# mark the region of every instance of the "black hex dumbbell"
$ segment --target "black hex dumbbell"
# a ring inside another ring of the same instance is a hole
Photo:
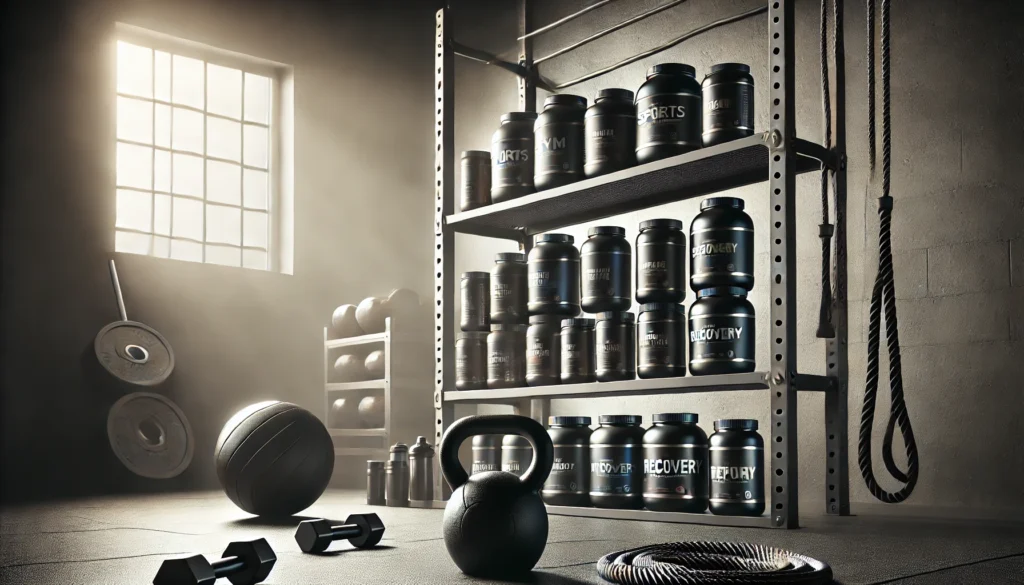
[[[329,521],[322,519],[307,520],[299,523],[295,536],[296,541],[303,552],[308,553],[323,553],[333,541],[341,539],[348,539],[351,544],[358,548],[367,548],[372,547],[379,543],[386,527],[375,513],[350,515],[342,526],[332,526]]]
[[[234,585],[252,585],[264,581],[268,576],[276,561],[276,555],[266,540],[262,538],[252,541],[231,542],[223,553],[223,558],[212,563],[201,555],[164,561],[153,581],[153,585],[211,585],[219,578],[226,577]]]

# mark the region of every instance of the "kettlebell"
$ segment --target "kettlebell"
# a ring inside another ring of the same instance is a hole
[[[444,541],[449,555],[463,573],[476,577],[502,578],[527,573],[536,565],[545,548],[548,534],[548,518],[539,491],[549,475],[553,461],[553,444],[543,426],[531,418],[514,415],[467,416],[453,423],[442,437],[440,452],[440,465],[443,476],[454,491],[445,509],[443,520]],[[469,437],[487,434],[512,434],[524,436],[536,453],[529,469],[520,477],[506,471],[491,471],[469,476],[458,459],[460,445]]]

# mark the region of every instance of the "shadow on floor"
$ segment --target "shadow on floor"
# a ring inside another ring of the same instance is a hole
[[[240,527],[296,527],[300,521],[315,519],[315,517],[303,516],[291,516],[289,517],[279,517],[275,518],[267,517],[253,517],[229,521],[227,524]]]
[[[587,582],[562,575],[538,570],[534,570],[529,574],[520,578],[514,579],[508,579],[494,580],[495,583],[503,583],[533,585],[589,585]]]

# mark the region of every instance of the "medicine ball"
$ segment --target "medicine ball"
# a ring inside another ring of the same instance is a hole
[[[336,308],[332,316],[332,324],[333,332],[336,338],[345,338],[363,335],[364,333],[356,319],[356,305],[346,304]]]
[[[356,309],[356,319],[360,327],[367,333],[380,333],[385,331],[385,320],[387,315],[384,301],[376,297],[368,297],[359,303]]]
[[[340,382],[352,382],[366,380],[368,376],[363,360],[357,356],[345,354],[338,357],[334,364],[334,368]]]
[[[374,350],[368,354],[364,362],[364,365],[368,376],[372,379],[383,379],[385,376],[385,360],[383,351],[379,350]]]
[[[393,290],[385,302],[386,314],[391,317],[399,317],[405,319],[414,317],[420,307],[420,302],[419,295],[415,292],[409,289],[400,288]]]
[[[359,422],[358,403],[354,398],[337,398],[331,404],[329,422],[331,428],[340,429],[344,429],[355,428]]]
[[[384,427],[385,419],[385,402],[382,396],[377,396],[371,395],[362,398],[358,405],[358,412],[360,424],[364,428],[380,428]]]
[[[215,452],[217,477],[227,496],[242,510],[259,516],[278,517],[291,516],[309,507],[323,494],[333,473],[335,456],[333,442],[327,430],[317,417],[308,411],[293,404],[275,401],[269,401],[251,405],[241,410],[228,421],[218,439]]]

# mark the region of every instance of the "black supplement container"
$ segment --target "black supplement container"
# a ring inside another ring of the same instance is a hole
[[[591,418],[583,416],[550,416],[548,433],[553,443],[554,459],[550,474],[541,491],[541,497],[546,504],[564,506],[590,506],[590,456]]]
[[[471,475],[492,471],[499,471],[501,466],[501,444],[503,439],[503,435],[478,435],[473,437],[472,442],[472,452]]]
[[[714,422],[715,433],[710,436],[710,512],[720,515],[761,516],[765,508],[765,499],[763,470],[764,462],[764,445],[762,437],[757,433],[758,422],[752,419],[723,419]]]
[[[691,256],[690,287],[695,291],[708,288],[723,286],[739,287],[749,291],[754,287],[754,232],[752,219],[744,212],[744,200],[732,197],[717,197],[703,200],[700,207],[701,211],[692,222],[690,232]]]
[[[585,132],[585,161],[584,172],[587,177],[593,177],[636,166],[636,142],[637,124],[636,109],[633,92],[627,89],[609,88],[598,91],[595,102],[587,109],[584,122]]]
[[[462,152],[461,161],[461,177],[460,210],[467,211],[485,206],[491,203],[490,191],[491,187],[491,166],[490,153],[486,151],[472,150]]]
[[[490,301],[490,324],[527,324],[528,315],[527,310],[528,285],[526,257],[523,253],[496,253],[495,265],[492,269],[490,281],[491,288]]]
[[[491,326],[491,331],[487,338],[488,363],[487,374],[487,388],[506,388],[521,387],[525,385],[525,338],[527,326],[523,325],[503,324],[496,324]]]
[[[686,255],[685,237],[682,231],[682,222],[674,219],[653,219],[640,222],[636,244],[636,300],[640,303],[681,303],[685,297],[686,285],[685,277]]]
[[[534,184],[537,191],[569,184],[584,178],[584,117],[587,107],[587,100],[579,96],[564,94],[549,95],[545,100],[543,110],[538,117],[534,126],[535,136],[535,165]]]
[[[531,315],[542,314],[555,314],[573,318],[580,313],[580,252],[575,248],[573,236],[565,234],[543,234],[535,237],[533,248],[529,251],[528,270],[528,310]]]
[[[491,199],[494,204],[520,197],[534,192],[534,136],[533,125],[538,115],[533,112],[511,112],[501,116],[501,124],[492,136],[491,151],[492,170]]]
[[[556,384],[560,383],[560,341],[561,317],[557,315],[535,315],[530,317],[530,323],[526,335],[526,382],[528,386],[539,386]]]
[[[683,306],[667,303],[649,303],[641,306],[641,312],[638,320],[637,331],[638,346],[637,373],[640,378],[658,378],[684,376],[686,371]]]
[[[464,331],[489,331],[490,321],[490,274],[482,271],[461,273],[461,296],[460,329]]]
[[[561,320],[560,342],[561,350],[560,365],[561,369],[560,380],[562,384],[568,384],[592,382],[596,381],[595,366],[595,324],[593,319],[585,318],[571,318]]]
[[[488,352],[487,343],[488,333],[484,332],[471,331],[461,333],[456,341],[456,379],[455,384],[457,390],[478,390],[487,388],[488,362]]]
[[[672,512],[703,513],[708,508],[709,448],[708,437],[698,425],[698,415],[691,413],[662,413],[652,415],[653,424],[643,436],[644,470],[645,479],[643,495],[645,507],[650,510]]]
[[[712,66],[711,73],[706,76],[702,83],[703,105],[703,146],[707,147],[752,135],[754,130],[754,81],[748,65],[736,63],[723,63]]]
[[[521,476],[528,470],[533,459],[533,450],[527,439],[518,435],[505,435],[502,440],[501,453],[501,470],[512,473],[517,476]]]
[[[691,305],[689,313],[689,372],[694,375],[704,375],[754,372],[755,368],[755,309],[746,297],[747,291],[736,287],[717,287],[699,291],[697,300]]]
[[[695,78],[695,69],[690,65],[667,63],[654,66],[647,71],[647,79],[637,92],[636,98],[637,120],[638,125],[636,154],[637,162],[641,164],[689,152],[700,148],[702,143],[702,106],[701,85]]]
[[[599,420],[600,427],[592,433],[590,441],[591,474],[590,497],[593,506],[601,508],[640,509],[643,505],[642,492],[644,480],[642,465],[643,461],[642,443],[645,430],[641,427],[642,417],[634,415],[600,415]]]
[[[632,303],[631,269],[632,259],[632,249],[625,235],[625,229],[617,226],[598,226],[588,229],[588,238],[583,244],[580,251],[582,288],[581,306],[586,313],[593,313],[628,310]]]
[[[601,382],[631,380],[636,377],[636,365],[635,348],[636,330],[633,312],[603,312],[596,315],[596,379]]]

